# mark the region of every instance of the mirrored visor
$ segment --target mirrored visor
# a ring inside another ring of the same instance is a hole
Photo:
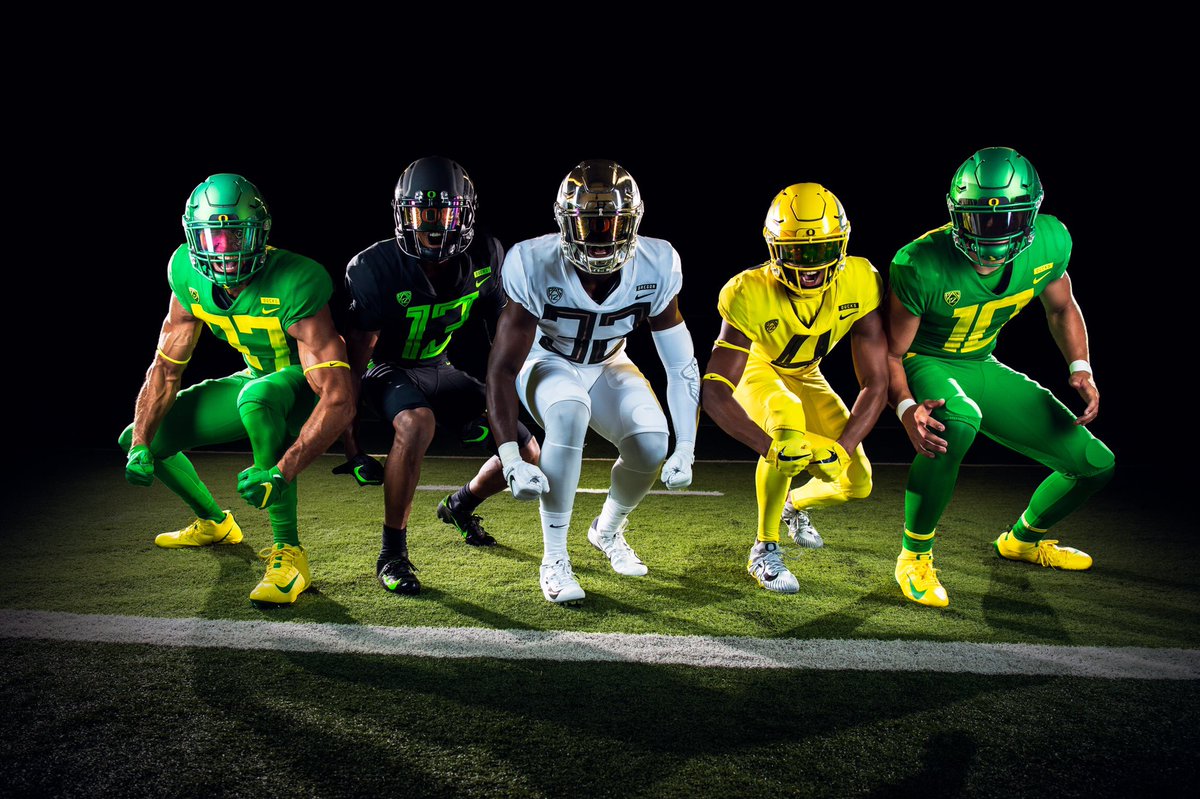
[[[463,206],[456,200],[444,206],[405,206],[400,209],[400,215],[403,226],[412,230],[434,232],[438,231],[447,232],[458,230],[462,221]]]
[[[208,227],[199,229],[196,234],[197,247],[201,252],[218,255],[223,254],[229,254],[248,253],[254,250],[257,239],[258,230],[254,228],[236,227]]]
[[[610,245],[630,239],[634,218],[630,215],[619,215],[617,216],[577,216],[570,219],[574,241],[581,243],[598,246]]]
[[[841,241],[834,241],[796,243],[776,242],[777,256],[780,261],[788,265],[800,268],[809,269],[821,268],[837,262],[841,256]]]
[[[957,227],[962,231],[980,239],[1004,239],[1023,233],[1030,225],[1033,215],[1032,210],[1017,210],[1013,211],[984,212],[980,213],[954,212]]]

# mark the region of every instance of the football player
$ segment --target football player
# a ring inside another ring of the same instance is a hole
[[[813,548],[824,545],[803,508],[823,507],[869,496],[873,474],[861,443],[887,403],[886,338],[878,309],[882,299],[882,277],[866,258],[846,255],[851,224],[838,197],[817,183],[798,183],[779,191],[769,207],[763,232],[770,260],[733,277],[724,285],[717,303],[723,323],[704,376],[703,404],[707,412],[725,431],[760,454],[757,469],[758,533],[746,569],[765,590],[792,594],[799,590],[798,580],[783,563],[778,547],[781,512],[797,545]],[[819,370],[822,358],[848,333],[860,390],[849,410]],[[807,482],[788,493],[792,478],[807,472]]]
[[[266,245],[272,219],[258,189],[243,176],[217,173],[198,185],[188,198],[182,219],[187,241],[170,256],[167,276],[172,293],[154,357],[136,401],[133,423],[120,435],[119,444],[127,451],[126,480],[147,487],[156,478],[182,498],[198,518],[182,530],[158,534],[154,543],[163,548],[239,543],[244,536],[232,513],[221,509],[182,451],[194,447],[249,438],[254,463],[237,476],[237,491],[251,506],[268,510],[275,545],[259,553],[267,562],[265,575],[249,596],[260,607],[292,603],[312,583],[307,553],[298,538],[296,477],[328,447],[352,419],[354,398],[344,342],[335,329],[328,305],[333,283],[322,265],[298,254]],[[180,391],[181,379],[204,326],[243,355],[247,368],[227,377],[207,380]]]
[[[382,480],[384,487],[384,518],[381,549],[376,565],[377,578],[386,591],[417,594],[421,587],[407,550],[407,527],[425,453],[438,426],[468,440],[496,449],[486,423],[484,386],[479,380],[452,365],[445,354],[453,333],[473,318],[482,318],[492,331],[505,300],[499,281],[504,252],[499,240],[475,231],[476,193],[472,180],[458,163],[440,156],[415,160],[402,173],[394,190],[395,237],[377,242],[353,257],[346,268],[345,283],[350,302],[348,344],[353,375],[361,377],[362,402],[390,424],[394,434],[384,469],[362,452],[352,429],[345,439],[347,462],[333,471],[352,473],[360,484]],[[496,543],[473,512],[486,499],[506,487],[499,459],[492,456],[473,479],[439,502],[436,517],[455,528],[468,545],[488,546]],[[539,447],[525,426],[517,424],[516,439],[524,457],[533,464],[539,460]]]
[[[1048,531],[1112,478],[1114,454],[1084,426],[1097,418],[1100,397],[1092,374],[1086,330],[1067,270],[1073,242],[1062,221],[1039,212],[1044,188],[1031,162],[1009,147],[990,147],[974,153],[954,173],[947,196],[951,222],[910,242],[897,253],[891,265],[888,304],[890,399],[917,453],[910,470],[905,498],[905,529],[894,575],[906,598],[924,605],[945,607],[949,600],[933,566],[932,550],[938,522],[952,495],[960,465],[978,432],[1054,470],[1035,491],[1026,509],[992,544],[1000,557],[1062,569],[1083,570],[1093,565],[1090,555],[1045,538]],[[1084,410],[1077,417],[1046,388],[999,362],[992,354],[1000,329],[1034,298],[1041,298],[1053,339],[1068,363],[1068,383],[1083,398]]]
[[[640,190],[628,171],[611,160],[584,160],[562,180],[553,208],[560,232],[519,242],[507,253],[502,280],[509,298],[488,363],[488,404],[506,479],[516,499],[540,498],[544,551],[539,580],[545,598],[552,603],[579,603],[586,595],[573,573],[566,543],[588,426],[617,446],[619,455],[611,471],[611,484],[600,515],[591,522],[588,539],[621,575],[644,576],[648,569],[626,540],[627,518],[651,488],[658,472],[669,490],[691,485],[699,394],[699,377],[691,338],[677,304],[682,278],[679,255],[668,241],[637,235],[644,210]],[[667,376],[667,402],[676,435],[676,446],[668,459],[668,422],[650,384],[624,351],[625,337],[646,320]],[[518,397],[545,433],[540,468],[521,458],[517,435]]]

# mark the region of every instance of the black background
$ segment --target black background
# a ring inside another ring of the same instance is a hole
[[[607,156],[628,167],[641,187],[646,207],[641,233],[670,240],[683,257],[684,285],[680,300],[702,369],[719,328],[716,295],[728,277],[765,259],[761,222],[772,196],[789,182],[818,181],[841,197],[853,225],[850,254],[868,257],[883,274],[898,247],[948,220],[944,198],[951,174],[976,148],[1013,146],[1037,166],[1046,190],[1042,211],[1060,217],[1076,242],[1069,272],[1087,322],[1102,405],[1092,429],[1116,451],[1119,463],[1158,464],[1188,455],[1178,442],[1192,439],[1184,379],[1191,257],[1171,246],[1187,223],[1163,199],[1175,126],[1147,96],[1113,105],[1104,79],[1078,78],[1051,95],[1025,95],[1019,112],[972,107],[925,80],[839,89],[835,99],[770,100],[770,76],[733,83],[718,73],[693,74],[673,85],[667,72],[656,75],[655,91],[616,100],[601,93],[557,93],[546,75],[510,83],[478,72],[479,85],[458,99],[404,92],[402,82],[282,81],[246,106],[247,113],[227,115],[217,93],[146,92],[137,85],[107,94],[102,83],[84,81],[57,107],[17,169],[38,168],[29,196],[57,213],[37,217],[51,225],[26,255],[36,286],[38,346],[5,395],[23,421],[10,434],[31,450],[73,446],[115,451],[115,437],[132,418],[133,405],[167,307],[166,262],[181,239],[180,214],[190,189],[212,172],[239,172],[260,186],[275,219],[270,243],[316,258],[338,279],[349,257],[392,232],[391,191],[403,167],[417,157],[438,154],[457,159],[474,178],[480,197],[479,222],[506,244],[555,230],[551,204],[562,176],[581,159]],[[1004,328],[995,355],[1054,390],[1072,409],[1081,405],[1066,384],[1066,365],[1049,334],[1038,302]],[[185,382],[235,371],[241,363],[235,352],[205,332]],[[874,461],[908,461],[912,450],[889,410],[866,442]],[[844,397],[856,391],[847,340],[824,361],[824,371]],[[661,370],[647,329],[631,336],[630,353],[657,388],[662,388]],[[702,415],[700,454],[739,451]],[[967,462],[1020,461],[1006,450],[980,439]],[[453,358],[464,368],[482,370],[484,349],[458,345]]]

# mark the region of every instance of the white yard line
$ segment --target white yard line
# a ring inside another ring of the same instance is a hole
[[[448,628],[397,627],[315,623],[155,618],[0,609],[0,638],[98,643],[438,658],[473,658],[684,665],[701,667],[965,673],[992,675],[1061,676],[1118,679],[1156,679],[1183,680],[1200,679],[1200,650],[913,641],[764,639],[755,638]]]

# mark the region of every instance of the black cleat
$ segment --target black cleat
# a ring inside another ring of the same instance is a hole
[[[401,557],[377,564],[377,578],[382,587],[389,592],[410,595],[417,595],[420,591],[420,582],[414,573],[417,569],[405,555]]]
[[[471,515],[464,520],[456,517],[449,507],[450,495],[448,495],[437,505],[437,516],[441,521],[454,527],[459,533],[467,544],[473,546],[495,546],[496,540],[481,526],[482,518],[477,515]]]

